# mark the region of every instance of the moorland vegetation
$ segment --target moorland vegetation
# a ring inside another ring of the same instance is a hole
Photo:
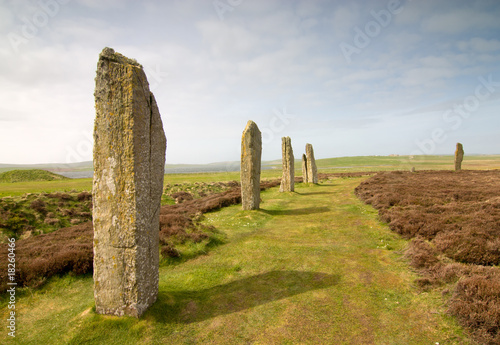
[[[477,171],[465,170],[459,172],[449,171],[423,171],[415,173],[397,171],[377,174],[359,185],[355,191],[358,197],[378,210],[381,220],[389,225],[391,229],[411,241],[406,252],[412,266],[420,273],[421,277],[415,282],[424,290],[441,288],[445,295],[449,295],[448,312],[458,318],[462,324],[470,329],[476,339],[485,344],[500,344],[500,250],[500,170]]]
[[[409,241],[403,250],[410,264],[419,276],[414,281],[418,290],[426,293],[439,291],[443,295],[447,312],[457,318],[480,344],[500,344],[500,241],[500,181],[500,170],[426,171],[412,172],[405,171],[378,172],[319,173],[320,184],[340,178],[349,178],[375,175],[360,183],[354,192],[360,199],[374,207],[379,212],[379,219],[393,231]],[[5,240],[11,236],[17,239],[16,281],[29,289],[43,287],[53,276],[62,277],[68,273],[72,276],[84,276],[92,272],[92,211],[91,190],[80,190],[51,191],[27,193],[0,198],[0,225],[2,240],[0,247],[0,265],[6,266],[7,250]],[[206,254],[214,248],[228,242],[227,234],[205,220],[204,214],[242,202],[239,182],[206,181],[192,177],[189,182],[167,183],[164,189],[160,219],[160,245],[163,265],[179,265],[190,259]],[[280,182],[277,178],[263,182],[262,189],[277,187]],[[5,272],[0,272],[0,281],[6,282]],[[300,176],[295,183],[302,182]]]

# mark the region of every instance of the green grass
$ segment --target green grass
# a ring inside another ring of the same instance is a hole
[[[364,171],[395,170],[407,170],[414,166],[417,169],[454,169],[453,156],[414,156],[412,160],[407,156],[390,157],[386,156],[360,156],[358,157],[345,157],[325,159],[318,159],[317,164],[320,172],[341,172]],[[90,191],[92,187],[92,178],[85,179],[72,179],[57,181],[39,181],[11,183],[0,183],[0,197],[22,195],[26,193],[34,193],[75,190],[80,191],[85,190]],[[165,184],[204,182],[208,183],[212,182],[240,180],[240,172],[220,172],[216,173],[165,174]],[[469,156],[465,155],[462,169],[500,169],[500,155],[483,155]],[[262,171],[262,179],[281,178],[281,164],[275,164],[272,169]],[[296,160],[295,176],[302,176],[300,160]]]
[[[225,235],[225,244],[213,248],[206,254],[176,265],[161,265],[160,270],[160,287],[158,300],[141,319],[96,315],[93,309],[92,277],[66,277],[53,279],[40,290],[18,292],[16,308],[18,320],[17,344],[248,344],[470,344],[454,320],[444,315],[445,306],[438,292],[422,293],[412,284],[416,277],[400,254],[406,243],[377,220],[377,212],[354,197],[353,189],[361,182],[361,178],[334,179],[317,186],[298,184],[295,193],[280,193],[274,188],[262,193],[263,202],[259,211],[242,211],[239,204],[206,215],[205,224],[214,226]],[[7,320],[6,300],[0,304],[0,320]],[[0,343],[8,343],[6,327],[0,334]]]
[[[1,173],[0,176],[0,183],[3,182],[14,183],[18,182],[41,181],[66,180],[67,178],[61,175],[56,174],[45,170],[37,169],[30,169],[28,170],[13,170]]]
[[[28,193],[48,193],[58,191],[90,191],[92,188],[92,178],[86,178],[84,179],[71,179],[56,181],[36,181],[12,183],[0,183],[0,197],[11,196],[19,196]],[[165,175],[164,182],[170,184],[201,182],[211,183],[209,182],[240,180],[239,172],[232,173],[204,173],[182,174],[171,174]],[[281,176],[281,171],[273,170],[269,170],[262,173],[262,178],[276,178]]]
[[[240,181],[240,172],[224,172],[202,173],[178,174],[166,174],[164,179],[166,183],[173,184],[180,183],[203,182],[208,183],[213,182],[217,182],[234,181]],[[262,170],[261,175],[261,179],[271,179],[281,177],[281,166],[277,169]]]
[[[431,156],[373,156],[343,157],[317,160],[317,165],[321,172],[337,172],[360,171],[397,170],[410,170],[413,166],[418,170],[426,170],[430,169],[435,170],[450,170],[454,169],[454,155],[433,155]],[[462,169],[491,169],[500,168],[500,155],[466,155],[462,164]]]
[[[86,179],[69,179],[53,181],[36,181],[12,183],[0,183],[0,197],[11,196],[16,196],[23,195],[27,193],[49,193],[59,191],[63,192],[74,191],[90,191],[92,188],[92,181],[91,177]]]

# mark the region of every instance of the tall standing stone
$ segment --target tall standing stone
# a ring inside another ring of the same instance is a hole
[[[455,158],[455,169],[456,171],[460,171],[461,169],[461,165],[463,160],[464,154],[463,146],[461,143],[457,143],[456,145]]]
[[[155,302],[158,293],[159,273],[159,215],[164,173],[166,141],[161,118],[154,96],[150,91],[146,76],[141,65],[109,48],[105,48],[100,54],[97,69],[95,96],[96,116],[94,130],[93,222],[94,230],[94,294],[97,313],[139,317]]]
[[[280,188],[280,192],[294,192],[294,158],[292,146],[290,137],[282,137],[282,178]]]
[[[314,183],[314,184],[318,183],[318,179],[316,163],[315,161],[313,148],[311,144],[307,143],[306,146],[307,169],[307,182],[310,183]]]
[[[259,209],[260,203],[260,186],[261,164],[262,140],[261,132],[256,124],[252,121],[248,121],[247,125],[242,135],[241,150],[241,184],[242,206],[244,210],[254,210]]]
[[[302,169],[303,183],[307,183],[308,181],[308,177],[307,162],[307,158],[305,154],[303,154],[302,157]]]

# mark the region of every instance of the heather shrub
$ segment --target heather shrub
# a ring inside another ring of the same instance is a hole
[[[91,273],[93,268],[93,231],[92,222],[86,222],[80,224],[56,230],[48,233],[16,240],[16,281],[19,287],[27,286],[36,287],[41,285],[52,276],[62,274],[82,274]],[[161,255],[165,258],[181,258],[183,254],[176,246],[190,242],[195,243],[206,242],[203,252],[211,246],[223,243],[222,237],[214,227],[201,224],[202,213],[233,204],[241,202],[240,191],[235,181],[236,187],[217,194],[211,194],[205,197],[186,201],[181,204],[162,206],[160,210],[160,236]],[[92,213],[76,209],[62,208],[58,211],[47,212],[44,222],[59,224],[61,219],[56,218],[58,212],[62,212],[68,216],[74,215],[90,218]],[[21,217],[3,217],[0,213],[0,228],[7,223],[10,228],[17,231],[28,228],[28,214]],[[88,203],[90,193],[84,194],[75,198],[65,193],[52,193],[43,195],[50,199],[56,199],[68,207],[67,203],[79,198],[81,203]],[[0,266],[7,267],[7,243],[0,243]],[[0,291],[7,291],[7,270],[0,270]],[[12,212],[18,205],[7,198],[3,198],[2,202],[3,208],[9,208],[4,212]],[[264,186],[273,186],[280,185],[278,181],[267,182]],[[78,222],[78,218],[71,218],[66,221],[71,224]],[[45,207],[49,207],[48,200]]]
[[[44,283],[46,279],[54,275],[71,272],[75,274],[81,274],[91,272],[92,268],[93,252],[92,243],[93,235],[92,224],[88,222],[73,227],[61,229],[48,234],[44,234],[16,241],[16,281],[20,287],[25,286],[37,287]],[[0,244],[0,264],[6,264],[7,252],[7,244]],[[0,289],[6,292],[6,281],[7,283],[6,271],[0,270]]]
[[[48,197],[49,198],[58,199],[62,201],[66,201],[73,200],[73,198],[70,194],[66,193],[58,192],[54,192],[56,193],[49,193],[44,195]]]
[[[47,213],[47,208],[46,210],[47,204],[41,199],[36,199],[30,203],[30,208],[40,213],[45,214]]]
[[[92,200],[92,194],[86,191],[81,191],[77,196],[77,200],[81,202],[85,201]]]
[[[500,264],[500,170],[492,171],[462,171],[458,174],[450,171],[434,171],[414,173],[381,173],[360,184],[355,191],[356,195],[379,210],[380,219],[388,224],[391,229],[406,238],[412,239],[406,252],[411,264],[422,275],[415,283],[425,290],[446,284],[455,284],[449,304],[449,312],[457,317],[463,325],[469,328],[476,339],[484,344],[500,344],[500,270],[496,267],[486,267]]]
[[[78,212],[77,215],[83,218],[91,219],[92,217],[92,213],[90,212]]]
[[[458,262],[468,263],[480,265],[498,265],[500,262],[500,239],[487,230],[471,229],[470,228],[457,231],[439,233],[435,238],[434,242],[439,250],[444,253],[450,258]]]
[[[500,270],[497,268],[492,268],[487,271],[479,272],[475,272],[459,281],[449,302],[449,306],[448,311],[455,316],[465,325],[470,329],[477,340],[484,344],[500,344]]]
[[[182,191],[178,192],[171,194],[171,196],[175,201],[177,203],[181,203],[188,200],[193,200],[194,198],[190,193]]]
[[[47,217],[46,219],[45,217],[44,223],[49,225],[53,225],[61,223],[60,222],[60,220],[56,218],[51,218]]]
[[[410,242],[408,248],[405,252],[406,256],[409,257],[412,266],[419,269],[424,268],[428,268],[436,265],[439,261],[437,257],[438,253],[436,249],[427,241],[420,237],[417,237]]]
[[[180,257],[180,255],[179,251],[169,244],[164,244],[161,249],[161,254],[163,257],[178,258]]]

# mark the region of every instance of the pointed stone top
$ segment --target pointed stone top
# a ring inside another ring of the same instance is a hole
[[[260,136],[260,130],[255,122],[251,120],[249,120],[243,132],[244,133],[253,133],[250,135],[254,135],[258,133]]]
[[[142,68],[142,64],[141,66],[135,59],[132,59],[128,58],[121,54],[114,51],[114,49],[107,47],[105,47],[102,51],[99,56],[99,60],[107,60],[121,64],[125,65],[126,64],[136,66],[140,68]]]
[[[245,126],[245,131],[251,128],[251,127],[255,127],[258,128],[257,124],[254,121],[250,120],[247,123],[246,128]]]

